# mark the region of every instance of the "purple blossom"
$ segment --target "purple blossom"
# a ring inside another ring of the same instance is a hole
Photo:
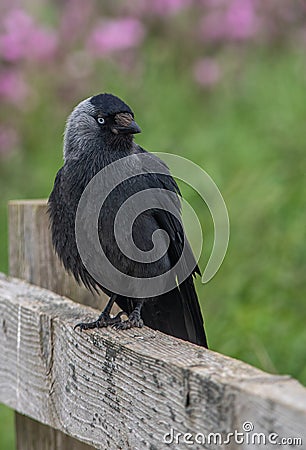
[[[203,39],[212,41],[217,40],[221,41],[232,40],[244,40],[253,37],[256,33],[259,27],[259,19],[256,13],[253,0],[232,0],[224,7],[214,9],[203,17],[200,28]]]
[[[247,39],[253,36],[256,32],[258,28],[258,19],[255,12],[254,7],[254,0],[235,0],[231,2],[231,3],[226,15],[227,33],[229,38],[236,39]]]
[[[102,21],[93,31],[89,37],[88,42],[88,46],[91,51],[96,54],[102,56],[110,54],[112,52],[132,48],[139,45],[143,40],[145,33],[142,23],[137,19],[129,17],[110,20]]]
[[[193,70],[193,74],[196,81],[201,85],[205,87],[209,87],[214,85],[220,81],[221,76],[221,72],[219,64],[215,60],[211,58],[204,58],[197,61],[194,66]]]
[[[90,1],[78,0],[66,0],[64,3],[60,21],[59,30],[60,36],[64,43],[70,42],[74,42],[86,32],[86,28],[91,18],[95,14],[94,7],[94,2]]]
[[[8,32],[15,32],[13,31],[17,29],[16,28],[24,30],[30,30],[33,25],[33,21],[32,17],[27,14],[23,9],[16,8],[8,11],[8,13],[4,16],[3,21],[3,25],[4,29]]]
[[[57,39],[55,33],[35,24],[34,19],[21,9],[15,9],[8,12],[3,21],[3,31],[0,35],[0,53],[5,60],[11,62],[16,62],[23,59],[42,60],[47,60],[53,57],[57,46]]]
[[[32,18],[28,15],[22,10],[18,9],[15,9],[8,12],[6,16],[4,16],[3,22],[3,26],[4,32],[0,36],[0,50],[2,55],[6,60],[11,61],[16,61],[24,57],[25,47],[24,36],[28,34],[32,27],[33,23]]]
[[[30,49],[29,59],[39,60],[43,61],[44,60],[49,60],[54,57],[57,45],[57,38],[55,34],[51,31],[40,28],[33,28],[28,40],[28,52]]]
[[[27,85],[20,73],[13,69],[8,69],[0,72],[0,98],[14,104],[21,105],[28,95],[29,90]]]

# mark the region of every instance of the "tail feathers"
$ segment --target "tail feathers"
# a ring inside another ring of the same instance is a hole
[[[208,348],[206,336],[204,328],[203,318],[197,296],[192,277],[191,276],[181,284],[179,288],[181,296],[181,302],[183,306],[184,316],[187,332],[189,337],[189,341]]]
[[[192,277],[191,276],[178,287],[167,293],[153,299],[149,299],[145,301],[142,310],[142,317],[146,326],[158,330],[167,334],[196,344],[202,346],[207,347],[207,343],[202,316]],[[120,307],[129,314],[132,310],[134,301],[130,301],[123,297],[119,297],[117,302]]]
[[[158,330],[172,336],[180,338],[185,340],[189,340],[188,332],[187,332],[181,300],[179,290],[176,289],[157,298],[151,299],[145,302],[142,309],[142,316],[145,324],[151,328]]]

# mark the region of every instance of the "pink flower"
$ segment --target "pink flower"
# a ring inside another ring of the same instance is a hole
[[[0,36],[0,55],[7,61],[16,62],[22,59],[42,60],[46,60],[53,57],[57,46],[57,41],[55,33],[51,31],[36,25],[34,22],[32,17],[22,10],[16,9],[9,12],[5,17],[3,23],[4,32]]]
[[[24,11],[17,9],[8,12],[6,16],[4,17],[3,22],[4,33],[0,35],[0,50],[2,55],[6,60],[11,61],[16,61],[24,57],[24,53],[25,47],[24,36],[28,34],[33,26],[33,22],[31,17],[27,15]]]
[[[94,29],[88,40],[88,45],[91,51],[92,51],[98,55],[103,56],[115,51],[123,50],[135,47],[141,43],[144,37],[145,33],[144,27],[140,21],[131,17],[117,19],[104,21],[103,21]]]
[[[25,82],[20,73],[13,69],[9,69],[0,73],[0,98],[1,98],[11,103],[16,104],[21,104],[26,98],[28,94],[28,87]]]
[[[197,61],[194,66],[193,72],[195,80],[201,85],[205,87],[209,87],[216,84],[220,80],[221,76],[220,66],[214,59],[210,58],[204,58]]]
[[[63,4],[63,10],[61,14],[59,30],[60,35],[62,40],[65,44],[73,42],[82,37],[91,18],[96,13],[95,2],[90,1],[78,0],[66,0]]]
[[[228,2],[227,7],[215,9],[203,17],[200,29],[202,35],[204,39],[217,40],[242,40],[251,38],[255,35],[259,27],[259,19],[255,11],[253,0],[233,0]]]
[[[247,39],[253,36],[256,32],[258,28],[258,22],[257,17],[254,10],[254,4],[253,0],[233,0],[226,14],[227,32],[228,36],[233,39]]]
[[[18,136],[16,130],[12,128],[7,125],[3,125],[1,126],[0,127],[0,157],[7,156],[15,149],[19,142]]]
[[[4,29],[8,32],[13,32],[17,30],[15,29],[22,30],[29,30],[31,29],[33,25],[33,21],[32,17],[27,14],[24,10],[15,8],[9,11],[5,17],[4,15],[3,22]]]
[[[38,60],[43,61],[52,59],[54,57],[57,45],[57,38],[54,32],[37,27],[38,28],[33,28],[31,32],[28,37],[27,47],[27,55],[29,59]]]

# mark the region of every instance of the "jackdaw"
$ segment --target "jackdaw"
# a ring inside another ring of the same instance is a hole
[[[134,142],[134,134],[141,132],[130,107],[117,97],[111,94],[104,93],[89,98],[78,104],[67,120],[64,138],[64,165],[57,173],[48,205],[53,245],[66,270],[89,289],[97,291],[101,290],[110,297],[108,304],[96,321],[87,323],[78,323],[75,327],[84,330],[109,326],[119,329],[147,326],[173,336],[207,347],[203,321],[193,279],[200,271],[193,255],[180,220],[180,191],[166,164],[155,155],[148,152]],[[118,231],[117,216],[125,201],[135,198],[126,211],[127,217],[135,206],[135,216],[131,228],[126,224],[124,216]],[[81,201],[91,183],[100,173],[102,174],[94,200],[86,200],[84,210],[79,212]],[[98,242],[96,246],[84,245],[87,239],[93,239],[91,231],[86,230],[86,220],[96,223]],[[118,279],[106,270],[106,265],[96,252],[98,246],[116,272],[124,275]],[[101,205],[95,205],[106,185],[113,186]],[[123,243],[134,242],[135,248],[123,250],[118,243],[118,236]],[[115,301],[122,311],[114,317],[109,314]],[[139,192],[147,206],[138,214]],[[159,258],[153,251],[157,240],[161,241],[156,247],[164,249]],[[76,224],[79,216],[81,220],[81,238]],[[151,284],[147,294],[143,287],[149,285],[149,278]],[[120,181],[111,185],[116,176]],[[113,171],[107,172],[108,167],[115,167]],[[146,253],[152,255],[151,259],[145,257]],[[142,261],[137,252],[144,255]],[[127,321],[122,318],[123,314],[127,315]],[[161,194],[168,194],[159,200]],[[80,242],[83,248],[80,252]]]

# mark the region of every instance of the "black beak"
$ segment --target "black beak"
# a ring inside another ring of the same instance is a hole
[[[134,134],[141,133],[141,130],[137,123],[133,120],[129,125],[125,126],[115,126],[112,128],[112,132],[116,134]]]

